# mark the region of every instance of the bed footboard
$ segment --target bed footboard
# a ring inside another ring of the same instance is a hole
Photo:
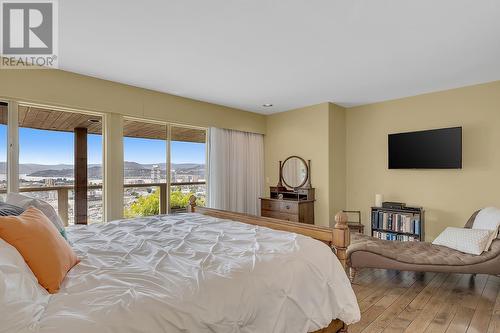
[[[191,213],[195,212],[214,217],[222,218],[265,227],[273,229],[297,233],[314,238],[327,244],[330,246],[345,269],[347,259],[346,252],[350,242],[350,236],[349,229],[347,225],[347,217],[345,213],[341,212],[337,213],[335,217],[336,224],[333,228],[286,221],[272,218],[251,215],[215,209],[198,206],[196,204],[196,198],[193,194],[190,198],[187,212]]]
[[[348,327],[341,321],[337,319],[331,322],[329,326],[318,331],[312,332],[313,333],[347,333],[348,331]]]

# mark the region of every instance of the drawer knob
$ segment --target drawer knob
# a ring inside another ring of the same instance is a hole
[[[286,209],[290,209],[290,206],[288,205],[285,206]]]

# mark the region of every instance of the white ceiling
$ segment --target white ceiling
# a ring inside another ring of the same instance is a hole
[[[60,0],[59,4],[60,26],[59,57],[61,69],[260,113],[271,113],[329,101],[345,106],[351,106],[496,80],[500,80],[500,0],[494,0],[251,0],[133,0]],[[265,103],[275,104],[272,108],[261,107]]]

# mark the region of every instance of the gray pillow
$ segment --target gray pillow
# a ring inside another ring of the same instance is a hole
[[[48,203],[42,200],[33,198],[17,193],[9,193],[6,199],[6,203],[26,209],[31,206],[32,206],[40,210],[54,225],[59,231],[62,236],[66,239],[66,234],[63,222],[53,207]]]
[[[2,202],[0,202],[0,216],[18,216],[22,214],[25,210],[23,208],[9,204]]]

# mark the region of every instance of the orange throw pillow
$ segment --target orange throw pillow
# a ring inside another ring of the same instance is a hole
[[[4,216],[0,217],[0,237],[18,250],[38,280],[38,283],[46,289],[52,294],[57,292],[68,271],[79,262],[74,252],[67,242],[61,235],[57,229],[49,219],[39,210],[33,207],[29,207],[25,212],[18,216]]]

